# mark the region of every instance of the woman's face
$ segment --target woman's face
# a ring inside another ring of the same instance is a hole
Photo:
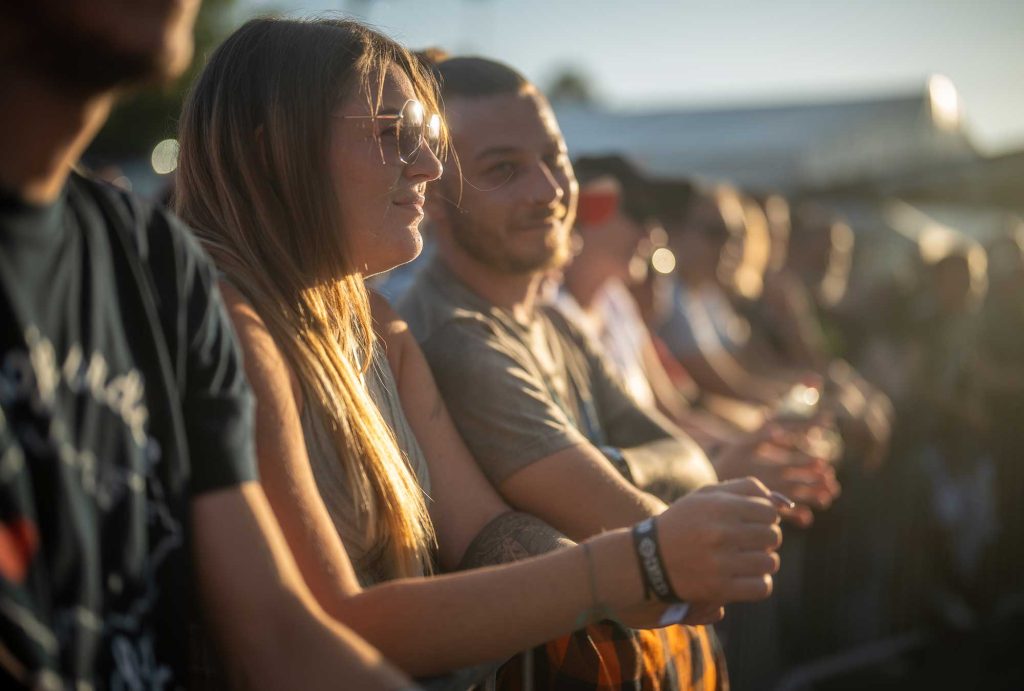
[[[427,183],[440,177],[442,165],[425,144],[412,164],[404,164],[399,159],[394,118],[364,118],[372,114],[377,93],[369,95],[361,91],[346,100],[335,110],[332,125],[329,166],[336,195],[339,201],[342,229],[353,266],[365,276],[371,276],[412,260],[421,251],[422,239],[419,232]],[[386,72],[378,115],[396,115],[409,99],[419,99],[407,75],[397,67],[391,65]]]

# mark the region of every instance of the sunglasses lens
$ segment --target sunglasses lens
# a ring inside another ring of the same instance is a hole
[[[427,145],[436,156],[440,150],[441,126],[441,119],[438,114],[434,114],[429,117],[425,130],[424,139]]]
[[[413,163],[418,153],[420,145],[424,138],[425,113],[421,104],[416,101],[409,101],[402,110],[398,133],[398,143],[400,158],[407,163]]]

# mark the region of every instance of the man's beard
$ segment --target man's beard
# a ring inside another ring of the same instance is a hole
[[[557,246],[548,248],[548,252],[528,257],[510,255],[504,245],[504,236],[495,237],[479,232],[479,228],[457,210],[451,216],[451,232],[453,240],[459,247],[480,264],[500,273],[516,275],[530,274],[560,268],[565,265],[570,256],[568,238],[568,233],[563,229],[558,232],[565,237],[556,237]]]

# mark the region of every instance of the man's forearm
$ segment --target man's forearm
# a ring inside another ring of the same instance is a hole
[[[469,569],[510,562],[571,546],[576,543],[539,519],[526,513],[510,511],[498,516],[485,525],[467,548],[459,566],[459,570]]]
[[[666,502],[670,502],[704,485],[717,482],[715,471],[707,457],[697,444],[688,438],[670,437],[649,442],[639,446],[621,450],[637,487],[658,497]]]

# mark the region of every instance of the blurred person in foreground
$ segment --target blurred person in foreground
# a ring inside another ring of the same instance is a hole
[[[573,166],[581,180],[579,208],[573,235],[575,252],[564,271],[563,283],[553,304],[604,349],[608,361],[639,405],[659,410],[689,434],[707,454],[720,480],[751,475],[791,498],[824,508],[834,497],[838,488],[833,469],[824,459],[816,459],[786,443],[788,436],[798,435],[801,430],[765,427],[750,433],[720,417],[695,406],[676,388],[661,362],[654,343],[627,284],[635,283],[637,270],[647,267],[641,253],[650,254],[651,226],[660,231],[648,195],[649,182],[627,161],[619,157],[583,157]],[[804,527],[814,519],[809,507],[804,506],[789,517]]]
[[[401,688],[409,685],[375,650],[326,615],[313,601],[286,549],[256,477],[253,449],[252,402],[233,332],[216,288],[214,269],[177,219],[125,193],[71,173],[74,164],[104,122],[119,92],[142,82],[163,82],[181,73],[190,60],[197,2],[30,2],[6,3],[0,15],[0,143],[0,405],[0,687],[44,689],[178,689],[187,687],[188,621],[199,612],[192,593],[199,596],[236,680],[248,688],[335,688],[340,679],[358,688]]]
[[[650,491],[671,499],[716,482],[714,470],[699,447],[656,412],[645,411],[631,399],[590,340],[553,309],[540,303],[539,291],[548,273],[565,263],[578,190],[562,134],[543,94],[512,68],[483,58],[453,58],[436,65],[456,159],[427,197],[426,210],[435,230],[437,254],[418,276],[398,307],[424,352],[459,431],[485,474],[510,506],[540,518],[577,541],[660,514],[666,505]],[[701,626],[672,626],[657,632],[633,631],[607,621],[603,631],[592,631],[592,641],[575,663],[550,644],[537,661],[537,683],[552,687],[705,688],[724,685],[726,677],[711,630]],[[704,488],[675,504],[703,495],[719,496],[717,488]],[[697,605],[682,622],[702,623]]]

